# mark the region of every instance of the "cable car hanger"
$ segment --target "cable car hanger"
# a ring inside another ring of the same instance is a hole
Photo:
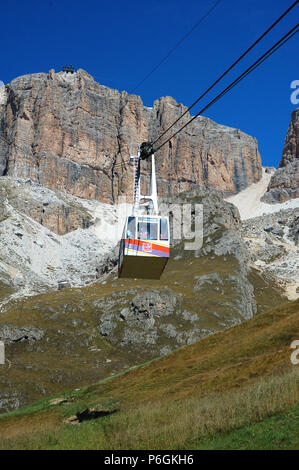
[[[169,231],[169,218],[159,215],[155,162],[152,144],[144,141],[141,145],[137,155],[130,156],[130,164],[134,166],[133,200],[132,215],[126,218],[126,220],[120,245],[118,277],[125,278],[160,279],[168,261],[170,240]],[[141,160],[148,160],[151,156],[151,163],[150,191],[148,195],[141,194],[140,177],[141,179],[140,166]]]

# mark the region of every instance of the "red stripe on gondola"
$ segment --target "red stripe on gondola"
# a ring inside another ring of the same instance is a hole
[[[169,252],[169,247],[167,247],[153,243],[150,241],[148,242],[144,240],[130,239],[125,239],[125,243],[128,244],[143,248],[143,244],[146,243],[151,243],[152,247],[152,249],[160,251],[167,253]]]

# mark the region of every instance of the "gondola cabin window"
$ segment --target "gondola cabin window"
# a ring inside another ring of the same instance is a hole
[[[137,238],[140,240],[158,240],[158,219],[155,218],[139,217],[138,220],[137,234]]]
[[[133,239],[135,238],[136,228],[136,217],[128,217],[127,230],[127,238]]]
[[[160,221],[160,240],[168,240],[169,237],[168,232],[168,220],[165,218],[161,218]]]

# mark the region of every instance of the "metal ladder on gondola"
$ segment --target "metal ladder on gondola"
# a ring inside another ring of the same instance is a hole
[[[134,175],[133,194],[133,212],[134,214],[138,212],[140,205],[140,153],[139,151],[137,156],[130,156],[130,162],[134,167]]]
[[[147,200],[151,203],[150,208],[150,213],[158,215],[159,211],[158,209],[157,186],[156,181],[155,162],[155,158],[153,153],[151,156],[151,160],[152,166],[150,184],[150,195],[141,195],[140,190],[140,151],[137,156],[130,156],[130,162],[134,167],[135,171],[134,174],[133,197],[133,214],[137,215],[140,211],[141,200]]]

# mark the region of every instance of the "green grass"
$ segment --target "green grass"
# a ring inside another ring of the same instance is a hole
[[[296,406],[283,413],[265,419],[258,423],[247,425],[225,434],[219,434],[203,442],[199,443],[197,449],[206,450],[218,450],[216,449],[228,450],[299,450],[299,434],[298,430],[299,414],[299,406]]]

